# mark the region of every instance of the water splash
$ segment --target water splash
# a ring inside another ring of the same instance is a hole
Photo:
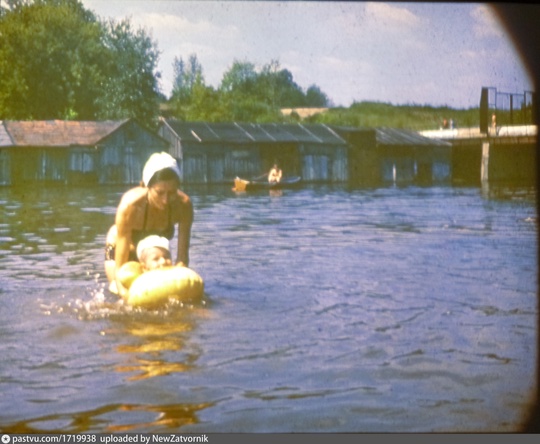
[[[153,309],[148,309],[130,306],[122,299],[108,291],[107,286],[107,282],[103,281],[100,273],[95,273],[92,277],[92,285],[86,289],[86,293],[85,297],[72,297],[63,293],[60,301],[45,301],[41,299],[38,300],[42,313],[46,315],[61,314],[66,314],[74,316],[80,320],[92,320],[123,316],[150,315],[167,316],[171,311],[182,310],[204,307],[208,304],[204,299],[196,304],[182,302],[171,298],[166,304],[161,307]]]

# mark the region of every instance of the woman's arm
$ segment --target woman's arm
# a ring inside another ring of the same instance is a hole
[[[120,282],[117,271],[128,261],[131,243],[132,223],[133,209],[132,205],[121,202],[117,211],[116,218],[117,236],[115,250],[115,277],[118,293],[121,297],[127,295],[127,290]]]
[[[192,201],[188,196],[183,193],[179,196],[181,200],[178,223],[178,235],[177,258],[176,263],[180,265],[189,266],[189,254],[191,230],[194,216]]]

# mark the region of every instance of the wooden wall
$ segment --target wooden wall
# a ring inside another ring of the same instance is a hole
[[[153,134],[131,121],[106,138],[98,148],[98,183],[103,184],[136,184],[140,182],[142,178],[142,171],[145,164],[150,155],[155,152],[169,151],[169,146],[167,142]]]
[[[36,182],[47,182],[72,184],[81,183],[120,184],[138,184],[142,178],[142,170],[149,156],[154,152],[169,151],[169,146],[167,142],[156,135],[148,131],[133,121],[129,121],[103,140],[96,146],[80,147],[12,147],[0,149],[0,185],[15,185]]]
[[[265,143],[241,144],[219,143],[221,144],[183,142],[182,146],[183,152],[183,169],[185,183],[228,183],[233,181],[236,176],[249,179],[266,174],[274,163],[278,163],[285,176],[299,175],[307,182],[345,182],[348,178],[347,147],[309,145],[300,145],[292,143],[279,143],[271,144]]]

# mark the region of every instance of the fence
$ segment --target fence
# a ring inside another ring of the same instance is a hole
[[[481,92],[480,109],[480,132],[487,133],[489,127],[494,127],[506,125],[528,125],[535,124],[536,120],[535,110],[536,104],[536,93],[533,91],[525,91],[522,93],[516,93],[502,92],[493,87],[483,87]]]

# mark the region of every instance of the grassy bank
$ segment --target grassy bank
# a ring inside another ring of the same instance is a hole
[[[415,130],[425,130],[441,128],[445,119],[448,121],[453,120],[455,127],[479,127],[480,114],[478,108],[464,109],[454,109],[447,107],[436,107],[416,105],[395,105],[377,102],[361,102],[352,104],[350,108],[333,108],[321,114],[315,115],[303,121],[307,123],[320,123],[344,126],[361,127],[388,127]]]

